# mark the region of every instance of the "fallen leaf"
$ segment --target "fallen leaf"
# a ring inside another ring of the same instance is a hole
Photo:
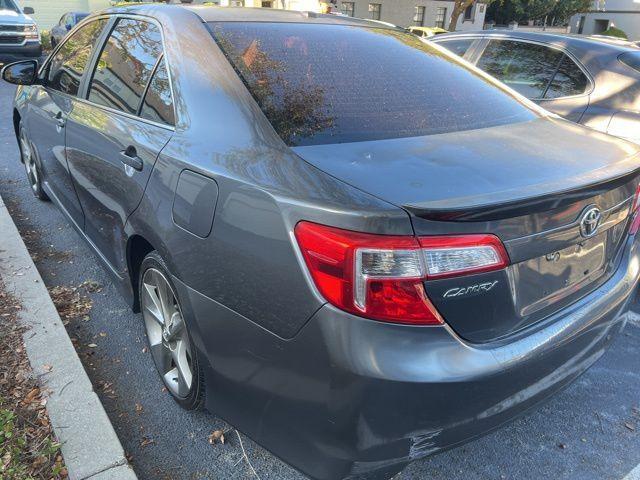
[[[143,411],[143,407],[140,403],[136,403],[135,406],[135,410],[138,414],[142,412]]]
[[[625,422],[624,425],[627,429],[631,431],[635,431],[636,429],[635,425],[630,422]]]
[[[563,443],[559,443],[558,446],[558,448],[563,449],[563,450],[567,448],[567,445]]]
[[[47,372],[51,372],[53,368],[52,366],[48,364],[44,364],[43,367],[43,369]]]
[[[89,343],[91,344],[87,344],[87,347],[92,348],[96,348],[97,346],[97,344],[93,343]]]
[[[208,440],[211,445],[213,445],[217,442],[224,444],[225,442],[224,432],[221,430],[216,430],[209,436]]]

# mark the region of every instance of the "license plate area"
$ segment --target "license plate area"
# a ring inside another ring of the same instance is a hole
[[[520,316],[525,317],[545,308],[583,289],[600,278],[606,270],[608,239],[607,231],[594,237],[584,240],[579,243],[515,265],[513,272],[515,284],[517,288],[516,303]]]

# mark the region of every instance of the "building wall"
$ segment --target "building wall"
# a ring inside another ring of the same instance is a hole
[[[410,26],[414,24],[413,20],[416,6],[425,6],[425,12],[423,26],[430,27],[436,26],[436,21],[438,12],[438,8],[446,8],[445,21],[444,28],[448,29],[451,15],[454,5],[454,1],[434,0],[351,0],[354,4],[354,17],[367,18],[372,18],[369,8],[369,4],[377,3],[381,5],[380,14],[380,20],[404,27]],[[457,30],[482,30],[486,11],[486,5],[482,4],[476,4],[473,8],[471,20],[464,21],[463,14],[458,18]],[[343,2],[338,0],[338,7],[341,8]]]
[[[571,18],[570,23],[571,33],[578,33],[581,16],[585,18],[582,34],[589,35],[600,33],[597,27],[607,25],[614,26],[623,30],[631,40],[640,40],[640,0],[596,0],[594,3],[594,10],[588,12],[575,15]]]
[[[57,23],[64,13],[71,11],[93,11],[106,8],[110,5],[109,0],[18,0],[22,7],[33,7],[36,13],[32,16],[39,25],[40,29],[47,30]]]

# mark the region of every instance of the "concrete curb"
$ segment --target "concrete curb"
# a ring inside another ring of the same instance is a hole
[[[62,445],[62,452],[71,480],[106,480],[110,479],[133,480],[137,479],[125,456],[124,451],[109,419],[84,369],[44,284],[1,197],[0,198],[0,274],[8,291],[22,302],[20,318],[29,328],[24,335],[26,351],[35,375],[40,378],[47,401],[47,409],[54,431]]]

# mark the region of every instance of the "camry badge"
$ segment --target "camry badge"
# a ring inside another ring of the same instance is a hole
[[[580,224],[580,231],[581,235],[585,238],[589,238],[593,236],[597,233],[600,222],[602,217],[601,212],[596,206],[592,206],[585,211],[581,219]]]
[[[498,282],[497,280],[492,282],[488,282],[472,285],[465,287],[458,287],[452,288],[448,290],[443,294],[443,298],[448,298],[465,296],[473,294],[484,293],[488,292],[494,288]]]

